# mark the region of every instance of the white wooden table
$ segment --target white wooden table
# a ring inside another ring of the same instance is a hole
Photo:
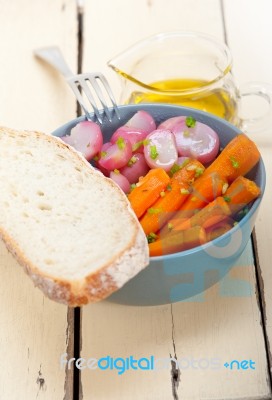
[[[267,188],[254,233],[255,254],[250,243],[237,264],[223,281],[209,289],[201,302],[192,301],[157,307],[127,307],[104,302],[74,310],[70,310],[45,298],[33,285],[0,242],[0,400],[34,399],[135,400],[168,400],[271,399],[272,291],[271,248],[272,234],[271,198],[272,190],[271,162],[272,138],[271,129],[268,125],[255,139],[262,153],[267,169]],[[271,22],[272,0],[87,0],[78,7],[74,0],[57,0],[53,1],[31,0],[9,2],[0,0],[0,58],[1,62],[0,123],[14,128],[50,131],[76,116],[76,102],[60,76],[34,59],[32,54],[33,48],[49,45],[59,45],[73,70],[102,71],[107,76],[117,96],[120,91],[117,79],[105,64],[107,60],[134,42],[151,34],[167,30],[182,29],[206,32],[228,43],[234,58],[234,74],[239,85],[247,81],[263,81],[272,83]],[[160,358],[176,357],[184,361],[178,375],[169,368],[158,371],[129,371],[119,376],[116,371],[86,370],[61,369],[60,358],[64,352],[69,357],[99,358],[107,355],[124,358],[132,355],[136,358],[153,356]],[[253,360],[255,369],[231,370],[222,364],[234,360]],[[235,289],[238,281],[244,283],[245,290],[241,292]],[[220,368],[213,369],[210,364],[212,359],[220,363]]]

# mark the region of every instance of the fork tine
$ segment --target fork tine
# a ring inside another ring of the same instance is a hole
[[[67,79],[67,81],[74,93],[77,99],[84,111],[88,118],[90,118],[90,112],[87,107],[84,100],[82,95],[78,87],[78,83],[80,85],[87,97],[92,107],[96,117],[98,121],[102,124],[102,118],[96,105],[96,103],[89,89],[87,84],[82,79],[78,79],[78,76],[77,76],[70,79]]]
[[[104,96],[102,91],[96,79],[96,78],[95,74],[93,77],[91,74],[87,74],[88,76],[85,81],[89,81],[98,97],[101,104],[106,115],[110,122],[112,122],[112,118]]]
[[[117,104],[115,100],[115,98],[108,82],[104,75],[100,73],[94,73],[93,75],[102,82],[105,89],[110,98],[111,101],[115,112],[118,119],[122,119],[121,118]]]

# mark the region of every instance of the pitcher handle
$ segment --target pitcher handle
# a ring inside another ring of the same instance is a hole
[[[244,84],[240,86],[239,91],[243,113],[245,115],[240,115],[240,127],[244,132],[250,136],[254,136],[257,140],[259,135],[272,124],[272,84],[261,82],[250,82]],[[250,99],[251,96],[254,99],[256,96],[262,99],[263,103],[260,108],[262,108],[261,112],[256,113],[254,112],[253,116],[248,114],[252,112],[252,104],[251,107],[251,112],[245,105],[246,98]]]

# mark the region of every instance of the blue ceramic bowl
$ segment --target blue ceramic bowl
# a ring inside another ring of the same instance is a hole
[[[262,197],[260,197],[253,204],[249,211],[238,224],[225,234],[211,242],[193,249],[165,256],[151,257],[149,266],[132,279],[122,288],[109,297],[107,301],[129,305],[144,305],[153,306],[183,301],[202,292],[210,286],[221,279],[232,267],[243,251],[250,238]],[[143,109],[152,114],[158,124],[163,121],[174,116],[189,115],[213,128],[219,135],[221,147],[225,147],[228,142],[242,131],[225,121],[210,114],[188,108],[176,106],[159,104],[120,105],[121,122],[116,117],[111,124],[105,120],[102,129],[105,141],[108,141],[114,131],[132,117],[136,111]],[[265,171],[263,161],[261,160],[250,172],[247,177],[254,180],[260,187],[263,196],[265,185]],[[69,133],[72,127],[80,121],[85,120],[84,116],[71,121],[54,131],[52,135],[61,136]]]

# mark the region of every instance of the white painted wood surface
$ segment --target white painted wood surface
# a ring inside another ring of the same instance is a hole
[[[229,46],[230,46],[234,59],[234,72],[237,79],[241,84],[249,82],[263,82],[264,90],[268,90],[272,99],[272,56],[270,50],[271,46],[272,28],[271,24],[272,4],[270,0],[253,1],[241,0],[237,0],[234,8],[231,2],[225,1],[225,12]],[[257,251],[259,262],[260,284],[262,291],[262,299],[265,316],[266,331],[268,342],[268,350],[271,363],[272,361],[272,297],[271,293],[272,283],[271,253],[272,233],[271,213],[272,191],[272,177],[271,173],[272,167],[272,112],[264,129],[258,133],[252,135],[259,147],[266,166],[267,178],[266,191],[256,224],[255,230],[256,234]],[[248,115],[250,111],[254,112],[254,102],[248,105]],[[243,14],[243,19],[236,17]],[[260,103],[265,107],[265,103]]]
[[[27,0],[23,2],[8,2],[0,0],[0,53],[1,75],[0,106],[0,124],[19,129],[32,129],[50,132],[64,122],[75,116],[76,104],[69,90],[59,76],[33,58],[33,48],[53,44],[61,46],[72,67],[76,68],[77,58],[77,19],[75,2],[71,0],[45,2],[41,0]],[[67,307],[53,302],[43,296],[9,254],[0,242],[0,296],[1,300],[0,313],[0,358],[1,362],[0,383],[0,400],[37,399],[72,399],[72,387],[67,381],[65,394],[65,369],[61,370],[59,360],[61,354],[66,352],[70,332],[67,323]]]
[[[187,368],[181,369],[180,382],[173,387],[169,368],[159,372],[139,371],[131,371],[119,376],[116,371],[83,370],[82,376],[83,399],[153,399],[181,399],[185,400],[198,399],[262,399],[271,398],[263,331],[256,290],[256,278],[251,248],[249,244],[240,261],[223,281],[206,292],[204,300],[173,304],[173,305],[149,308],[119,306],[105,302],[83,308],[82,313],[82,357],[91,357],[98,358],[108,355],[115,357],[126,357],[133,354],[137,358],[153,355],[158,358],[164,358],[176,354],[178,359],[207,359],[215,358],[220,360],[220,368],[216,370]],[[211,34],[221,40],[224,40],[224,22],[220,0],[170,0],[166,2],[162,0],[136,1],[131,0],[99,1],[86,0],[85,21],[84,71],[100,70],[106,74],[117,97],[120,91],[117,79],[106,66],[106,61],[137,40],[154,33],[166,30],[185,29],[201,31]],[[246,34],[251,25],[247,17],[251,18],[254,13],[248,14],[248,9],[252,3],[261,10],[260,1],[234,1],[227,2],[227,30],[235,23],[232,33],[237,50],[234,56],[241,69],[242,78],[247,67],[243,62],[243,48],[240,44],[242,33]],[[230,371],[222,365],[232,359],[253,359],[256,363],[256,370],[240,371]],[[252,289],[250,293],[242,295],[241,290],[235,292],[235,284],[239,281]],[[257,36],[262,24],[261,16],[254,23],[254,31]],[[222,296],[222,287],[228,292],[229,296]]]
[[[82,358],[109,356],[116,357],[146,357],[167,358],[175,355],[181,361],[180,376],[174,386],[170,368],[157,371],[129,371],[120,376],[114,371],[82,370],[82,400],[127,399],[166,400],[175,398],[184,400],[271,399],[265,346],[251,249],[250,244],[229,276],[206,292],[204,299],[158,307],[126,307],[103,302],[82,308]],[[100,70],[108,77],[117,96],[121,93],[118,79],[106,66],[107,60],[141,38],[164,30],[187,29],[206,32],[223,41],[225,32],[221,6],[224,3],[227,39],[234,57],[234,71],[238,84],[251,80],[272,82],[272,59],[268,50],[272,33],[270,0],[166,0],[85,0],[85,12],[84,71]],[[76,70],[77,52],[77,27],[76,4],[74,0],[44,2],[40,0],[24,0],[24,4],[0,0],[0,53],[2,81],[0,95],[0,123],[11,127],[50,131],[75,116],[76,107],[73,96],[59,75],[32,58],[32,50],[36,47],[55,44],[60,46],[71,67]],[[59,358],[67,349],[67,308],[43,297],[0,243],[0,292],[1,296],[0,319],[0,356],[3,366],[0,373],[0,400],[35,399],[72,399],[72,375],[69,376],[65,391],[65,371],[60,369]],[[271,225],[268,220],[271,206],[271,177],[269,173],[267,190],[256,226],[256,236],[267,335],[272,343],[272,303],[271,294],[272,276],[270,267]],[[264,129],[257,140],[269,172],[271,164],[271,135],[269,129]],[[222,365],[232,359],[252,359],[256,364],[256,370],[230,371]],[[238,281],[244,288],[243,293],[235,289]],[[211,362],[216,362],[219,367],[212,370]]]

